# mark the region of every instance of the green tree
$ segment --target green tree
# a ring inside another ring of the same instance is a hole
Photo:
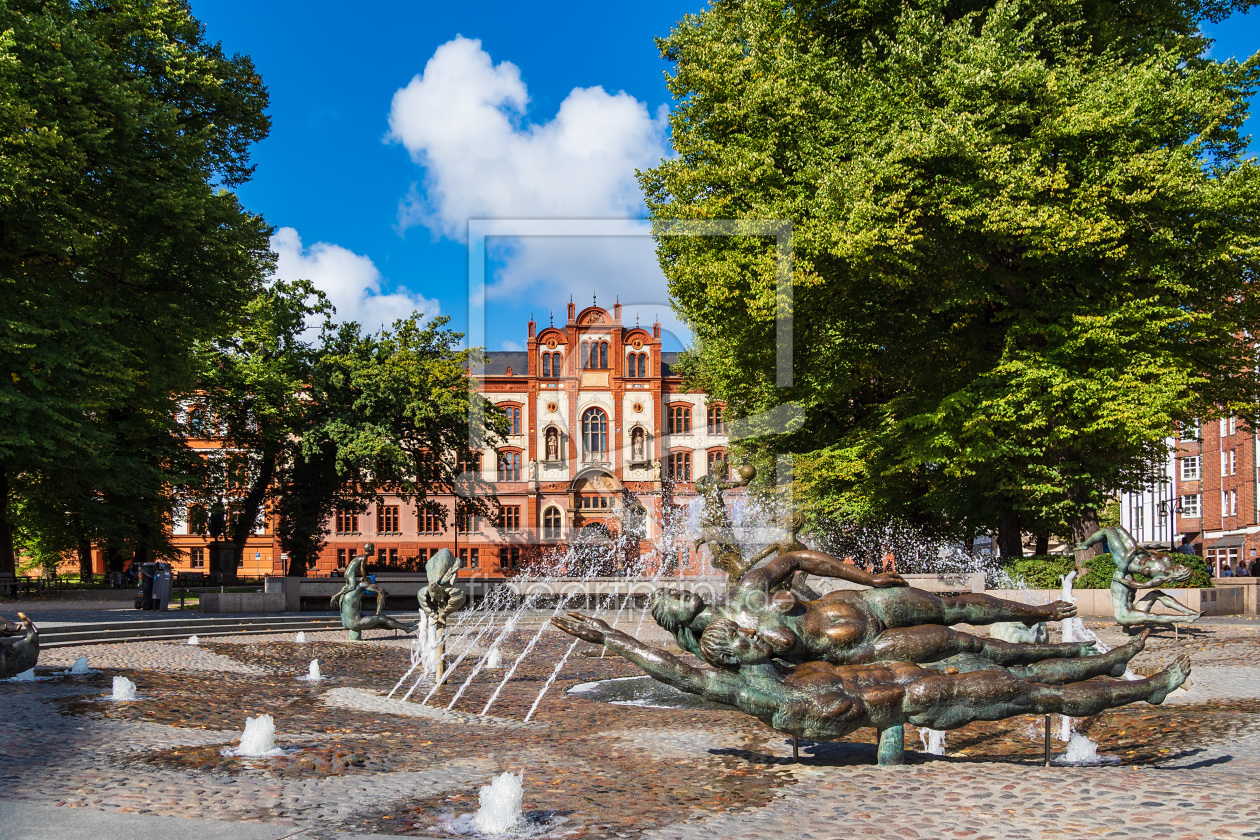
[[[257,290],[269,267],[268,228],[260,218],[245,212],[227,189],[249,177],[248,146],[267,133],[266,93],[248,58],[224,56],[219,46],[208,42],[185,2],[3,0],[0,4],[0,574],[14,572],[12,504],[19,489],[37,485],[75,490],[55,503],[74,513],[92,509],[106,497],[143,508],[147,503],[112,478],[111,458],[145,458],[131,443],[145,436],[123,431],[134,424],[168,437],[175,427],[170,395],[189,391],[196,375],[191,350],[195,342],[219,334]],[[157,540],[135,531],[132,540]]]
[[[336,504],[361,509],[385,492],[397,493],[420,513],[428,512],[445,526],[453,516],[491,516],[497,512],[497,497],[472,466],[483,448],[498,446],[506,429],[506,418],[478,393],[468,370],[474,350],[459,350],[464,335],[447,329],[448,317],[425,319],[416,313],[377,333],[363,334],[358,323],[345,324],[326,333],[323,353],[314,377],[313,402],[320,408],[302,440],[303,459],[293,463],[293,480],[309,472],[315,480],[297,483],[298,492],[282,504],[282,517],[287,517],[289,547],[291,571],[312,557],[323,535],[319,530]],[[456,510],[449,511],[438,498],[454,495]],[[337,486],[320,482],[337,475]]]
[[[308,281],[286,282],[276,280],[260,292],[244,310],[239,328],[230,335],[199,346],[200,372],[198,393],[190,399],[190,407],[213,418],[217,438],[223,449],[206,453],[210,470],[191,498],[203,504],[228,501],[226,536],[231,555],[226,574],[231,576],[243,555],[245,544],[267,513],[266,505],[285,485],[280,481],[282,469],[301,447],[301,437],[316,411],[309,394],[319,350],[305,343],[303,336],[312,317],[327,315],[331,310],[325,296]]]
[[[1251,337],[1260,325],[1260,305],[1253,289],[1260,229],[1258,169],[1239,133],[1260,63],[1211,60],[1200,27],[1250,3],[1151,2],[1138,7],[1110,1],[860,3],[717,0],[708,11],[685,18],[659,45],[674,67],[669,83],[678,104],[671,117],[676,157],[641,175],[653,219],[787,219],[793,223],[794,383],[781,391],[775,381],[776,265],[773,244],[753,238],[659,236],[658,251],[676,306],[698,338],[693,364],[703,385],[742,416],[795,400],[809,416],[801,432],[749,444],[798,452],[798,477],[814,503],[832,514],[896,515],[967,535],[997,527],[1004,554],[1018,554],[1020,530],[1079,538],[1093,530],[1097,512],[1111,494],[1142,482],[1179,423],[1229,412],[1254,423],[1258,390]]]

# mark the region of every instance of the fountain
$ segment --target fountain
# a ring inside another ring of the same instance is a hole
[[[295,638],[295,643],[300,644],[305,644],[307,640],[304,631],[298,631]]]
[[[299,680],[303,680],[315,682],[325,678],[321,675],[318,659],[312,659],[309,665],[308,672],[306,675],[298,677]]]
[[[199,639],[197,635],[191,635],[187,641],[187,644],[193,646],[199,646]]]
[[[88,661],[87,656],[79,656],[69,670],[69,673],[75,675],[83,675],[91,672]]]
[[[286,751],[275,746],[275,727],[273,718],[268,714],[262,714],[256,717],[248,717],[237,748],[224,748],[222,754],[226,756],[245,757],[264,757],[284,755]]]
[[[368,557],[374,556],[374,544],[365,542],[362,553],[353,556],[345,572],[345,582],[341,590],[330,598],[331,606],[340,608],[341,620],[350,641],[360,641],[364,630],[379,629],[392,629],[410,633],[415,627],[383,614],[385,603],[385,591],[368,579],[364,571]],[[361,602],[365,594],[373,594],[376,599],[376,613],[367,617],[362,614]]]
[[[11,625],[7,620],[0,618],[0,679],[11,678],[28,671],[32,672],[38,660],[40,647],[38,630],[30,619],[23,613],[18,614],[22,626]]]
[[[21,672],[10,678],[14,681],[21,682],[32,682],[36,680],[34,668],[32,668]]]
[[[923,748],[923,752],[933,755],[942,756],[946,754],[945,748],[946,736],[946,732],[944,731],[920,727],[918,732]]]
[[[475,829],[483,834],[494,835],[504,834],[520,826],[524,819],[522,803],[523,799],[523,771],[516,774],[505,772],[494,779],[490,784],[481,787],[479,793],[479,807],[472,819],[472,824]]]
[[[486,659],[486,667],[490,669],[500,669],[503,667],[501,653],[498,645],[493,645],[488,652]]]
[[[1143,624],[1172,625],[1175,636],[1179,635],[1179,624],[1196,622],[1202,614],[1182,604],[1158,588],[1160,584],[1185,581],[1193,574],[1190,569],[1176,563],[1171,555],[1165,552],[1142,548],[1123,527],[1106,527],[1092,534],[1088,539],[1076,546],[1076,550],[1083,550],[1101,542],[1105,544],[1115,565],[1110,585],[1115,620],[1131,635]],[[1172,610],[1174,614],[1153,614],[1153,608],[1158,604]],[[1139,600],[1136,595],[1138,588],[1149,591]],[[1147,582],[1139,582],[1134,576],[1147,577]]]
[[[137,701],[137,685],[125,676],[114,676],[112,684],[112,691],[111,700],[121,702]]]

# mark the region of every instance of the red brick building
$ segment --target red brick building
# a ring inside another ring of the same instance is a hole
[[[1260,517],[1257,510],[1257,487],[1260,477],[1257,468],[1257,436],[1232,417],[1203,423],[1199,429],[1189,430],[1177,441],[1174,471],[1177,532],[1207,559],[1210,570],[1218,577],[1224,564],[1252,563],[1260,549]]]
[[[527,351],[490,353],[486,369],[476,377],[483,394],[506,414],[511,428],[499,451],[484,450],[475,469],[493,486],[502,511],[495,521],[453,522],[453,497],[439,498],[448,511],[445,518],[419,514],[402,499],[388,496],[363,512],[339,511],[328,521],[329,540],[309,575],[325,575],[343,567],[366,541],[376,544],[376,569],[416,570],[439,548],[451,548],[463,560],[462,576],[497,576],[508,574],[531,557],[578,540],[607,544],[627,534],[610,565],[613,572],[659,543],[662,508],[683,503],[695,494],[695,481],[726,456],[727,438],[723,405],[709,403],[704,394],[686,389],[674,368],[677,353],[662,352],[660,323],[647,328],[622,324],[619,303],[610,311],[593,305],[578,312],[570,301],[564,326],[527,324]],[[200,510],[174,522],[174,539],[181,552],[178,570],[205,571],[210,547]],[[269,517],[247,547],[240,575],[284,574],[286,561]],[[685,571],[703,571],[692,549],[680,542],[675,555]],[[212,457],[231,457],[209,438],[192,444]]]

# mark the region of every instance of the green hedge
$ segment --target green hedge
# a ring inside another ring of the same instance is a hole
[[[1012,582],[1022,580],[1025,586],[1032,589],[1060,589],[1061,577],[1076,568],[1073,557],[1058,555],[1041,555],[1003,561],[1003,571]],[[1074,589],[1109,589],[1115,566],[1109,554],[1101,554],[1090,558],[1085,576],[1074,583]],[[1163,588],[1208,588],[1211,584],[1205,561],[1196,555],[1177,555],[1176,561],[1192,570],[1193,574],[1188,580],[1178,583],[1163,584]]]

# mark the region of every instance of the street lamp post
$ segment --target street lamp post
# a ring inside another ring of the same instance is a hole
[[[1165,520],[1169,521],[1169,530],[1170,552],[1174,552],[1177,550],[1175,529],[1176,525],[1176,519],[1174,515],[1182,513],[1182,506],[1179,501],[1171,499],[1165,499],[1160,502],[1159,509],[1161,520]],[[1170,520],[1170,513],[1173,514]]]

